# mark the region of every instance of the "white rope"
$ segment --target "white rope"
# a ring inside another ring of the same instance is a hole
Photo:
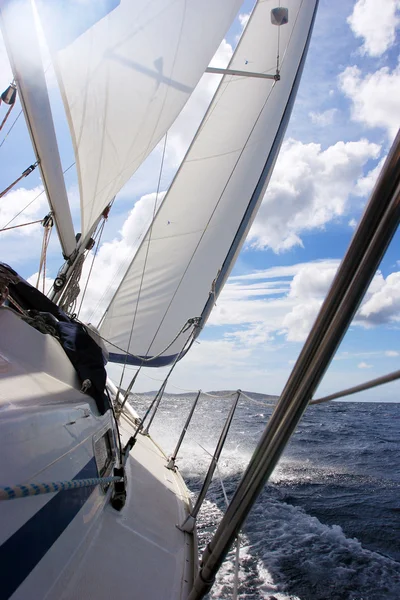
[[[28,483],[24,484],[0,487],[0,501],[5,500],[10,500],[24,497],[33,496],[86,487],[94,487],[100,484],[108,484],[118,482],[124,479],[120,477],[111,476],[109,477],[98,478],[76,479],[72,480],[43,483]]]
[[[163,354],[171,347],[181,334],[185,332],[191,325],[195,325],[198,318],[197,317],[188,320],[176,335],[172,341],[162,350],[156,355],[148,358],[143,357],[132,353],[124,349],[113,343],[107,339],[98,334],[101,339],[108,344],[113,347],[119,350],[123,353],[136,359],[141,361],[143,363],[150,362],[159,357]],[[144,364],[139,366],[145,366]]]
[[[78,258],[75,265],[73,270],[69,281],[60,301],[60,308],[66,312],[73,311],[73,306],[80,292],[80,288],[79,283],[82,271],[85,258],[85,254],[81,254]]]
[[[218,399],[219,398],[228,398],[233,396],[237,393],[236,391],[225,394],[213,394],[206,392],[202,392],[202,395],[206,395],[205,396]]]
[[[242,390],[241,395],[250,401],[258,405],[265,407],[274,407],[277,405],[273,403],[269,404],[257,400],[249,396],[245,393]]]

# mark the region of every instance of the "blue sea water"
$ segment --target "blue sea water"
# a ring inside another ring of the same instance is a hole
[[[281,460],[250,514],[240,538],[239,598],[274,600],[400,600],[400,404],[348,402],[333,402],[308,408]],[[214,479],[198,519],[198,533],[200,549],[204,548],[226,510],[222,484],[228,496],[232,495],[272,411],[266,404],[272,399],[258,395],[253,400],[241,399],[219,464],[219,474]],[[232,398],[212,398],[202,395],[177,461],[179,468],[195,498],[200,488],[230,405]],[[171,454],[193,400],[193,395],[166,395],[150,431],[167,453]],[[217,577],[210,599],[232,598],[234,571],[234,549]],[[131,402],[142,417],[151,397],[143,395]]]

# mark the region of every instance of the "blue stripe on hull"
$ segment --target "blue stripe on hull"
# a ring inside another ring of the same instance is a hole
[[[2,577],[0,596],[1,600],[7,600],[16,590],[36,566],[74,518],[90,496],[95,486],[62,491],[55,496],[32,517],[4,543],[0,547],[0,562],[4,576]],[[98,475],[95,461],[93,457],[73,479],[79,479],[97,477]],[[15,502],[29,502],[29,498],[17,500]]]

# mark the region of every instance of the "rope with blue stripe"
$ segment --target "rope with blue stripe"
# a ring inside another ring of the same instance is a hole
[[[96,478],[81,479],[66,481],[43,483],[34,483],[0,487],[0,500],[10,500],[23,497],[34,496],[66,490],[69,490],[86,487],[94,487],[101,484],[108,484],[121,481],[124,478],[111,476],[110,477]]]

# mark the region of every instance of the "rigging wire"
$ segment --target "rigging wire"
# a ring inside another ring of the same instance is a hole
[[[6,188],[0,193],[0,198],[4,197],[16,184],[35,170],[39,163],[38,160],[23,171],[23,173]]]
[[[11,132],[14,126],[18,120],[24,110],[21,109],[14,121],[5,135],[5,136],[1,142],[0,144],[0,148],[1,148],[3,144],[4,144],[8,136]]]
[[[192,253],[185,269],[177,285],[174,293],[166,309],[158,327],[154,335],[153,342],[164,321],[179,289],[194,258],[201,244],[211,222],[216,212],[224,194],[236,170],[236,168],[241,158],[247,147],[253,132],[260,118],[275,86],[277,82],[273,81],[271,88],[261,108],[260,109],[257,117],[238,156],[232,171],[225,184],[207,222],[197,243]]]
[[[13,108],[14,108],[15,102],[11,104],[3,120],[0,125],[0,132],[7,121],[10,114]]]
[[[19,216],[45,192],[45,189],[42,189],[42,191],[22,209],[11,219],[6,223],[4,227],[0,229],[0,232],[3,231]],[[75,160],[71,165],[64,170],[63,173],[64,174],[70,170],[75,164]]]
[[[148,433],[151,424],[154,418],[158,408],[163,395],[170,376],[180,358],[186,354],[189,351],[195,340],[195,328],[191,334],[192,338],[191,340],[190,336],[186,341],[182,349],[176,356],[160,388],[152,402],[147,410],[143,419],[140,423],[132,439],[136,439],[138,433],[143,429],[144,423],[150,412],[153,406],[155,405],[154,411],[152,415],[146,428],[146,433]],[[127,396],[126,396],[122,405],[123,406],[127,400]],[[135,379],[137,375],[136,372]]]
[[[106,216],[103,220],[98,232],[97,231],[98,238],[96,247],[91,264],[88,275],[85,285],[84,289],[77,314],[78,318],[79,317],[82,306],[93,269],[94,263],[98,253],[101,241],[102,236],[107,218]]]
[[[152,221],[149,230],[148,240],[140,283],[130,333],[127,348],[129,349],[133,333],[134,326],[137,314],[144,278],[150,246],[154,220],[156,214],[162,176],[165,157],[168,134],[168,130],[164,137],[164,142],[159,174],[156,195],[154,203]],[[127,364],[128,355],[126,353],[124,364],[121,375],[120,383],[118,389],[117,400],[118,402],[119,389],[121,388]],[[150,351],[151,346],[155,338],[153,338],[146,354]],[[140,372],[143,363],[138,367]]]
[[[41,276],[42,270],[43,268],[43,295],[45,292],[45,282],[46,270],[47,250],[50,240],[53,224],[52,214],[50,213],[43,220],[44,233],[43,236],[41,255],[40,260],[37,280],[36,284],[36,288],[39,289],[39,284]]]
[[[188,330],[191,325],[195,325],[198,318],[189,319],[179,331],[171,342],[161,351],[157,355],[147,358],[141,356],[135,355],[128,351],[113,343],[99,334],[98,334],[101,339],[111,346],[112,346],[119,350],[126,355],[139,360],[143,363],[150,362],[157,358],[169,349],[178,338],[181,334]],[[139,371],[141,366],[146,366],[140,364]]]
[[[0,232],[5,231],[6,231],[18,228],[23,227],[34,224],[41,223],[43,222],[43,218],[38,220],[13,226],[9,227],[2,228],[0,231]]]

